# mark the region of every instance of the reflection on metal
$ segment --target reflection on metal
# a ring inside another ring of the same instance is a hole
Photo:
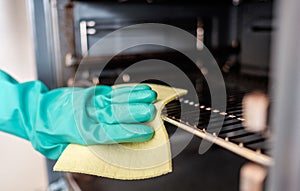
[[[300,0],[287,0],[285,1],[276,1],[278,14],[276,16],[278,22],[276,24],[277,32],[273,37],[274,44],[272,54],[272,60],[274,65],[272,76],[274,80],[272,96],[276,101],[276,105],[272,106],[272,123],[271,125],[275,132],[274,141],[274,151],[273,153],[276,164],[271,170],[270,183],[268,190],[271,191],[294,191],[300,189],[300,151],[299,147],[300,143],[300,130],[299,126],[300,122],[299,113],[300,102],[299,98],[300,94],[300,78],[299,74],[300,68],[300,58],[299,54],[300,46],[300,27],[299,23],[300,17],[299,9],[300,5]]]
[[[197,40],[196,45],[198,50],[202,50],[204,47],[204,30],[202,21],[198,20],[197,23]]]
[[[243,106],[243,116],[245,120],[243,124],[243,125],[248,131],[257,132],[261,132],[266,131],[267,127],[267,118],[268,114],[269,100],[268,96],[264,93],[259,91],[256,91],[249,93],[244,96],[242,104]]]
[[[130,75],[128,74],[123,74],[122,79],[124,82],[129,82],[130,80]]]
[[[89,21],[86,23],[87,27],[94,27],[96,24],[96,22],[94,21]]]
[[[83,55],[87,54],[88,50],[88,46],[87,31],[87,22],[85,21],[81,21],[80,24],[80,34],[81,50],[81,54]]]
[[[262,165],[269,166],[273,165],[273,159],[266,155],[261,153],[257,153],[257,152],[247,148],[240,144],[236,144],[231,142],[227,139],[223,139],[212,134],[204,130],[198,129],[198,128],[185,123],[181,121],[181,122],[173,117],[165,116],[167,115],[162,115],[162,119],[165,121],[170,123],[188,132],[207,141],[211,142],[220,146],[243,157]]]
[[[232,4],[235,6],[238,6],[240,4],[240,0],[232,0]]]
[[[50,0],[51,6],[50,12],[51,18],[51,24],[53,39],[53,51],[54,51],[56,67],[55,66],[56,72],[56,76],[58,84],[58,86],[63,86],[63,66],[61,56],[60,35],[59,26],[58,15],[57,4],[57,0],[52,0],[51,2]]]
[[[267,169],[264,167],[260,165],[253,163],[248,163],[244,165],[243,165],[240,172],[240,191],[263,191],[263,184],[265,179],[267,175]]]
[[[88,35],[92,35],[96,34],[96,29],[92,28],[88,28],[90,29],[87,29],[87,33]]]
[[[71,67],[79,64],[79,59],[71,53],[67,53],[65,57],[65,64],[67,67]]]

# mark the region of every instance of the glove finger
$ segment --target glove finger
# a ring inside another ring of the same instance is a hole
[[[140,123],[149,121],[153,119],[156,113],[156,109],[154,105],[152,104],[142,103],[138,104],[135,103],[131,104],[114,104],[105,108],[97,110],[98,121],[103,122],[108,124],[129,123]]]
[[[152,90],[150,89],[152,88],[147,85],[128,86],[125,86],[117,88],[111,88],[110,86],[102,85],[100,86],[96,86],[88,88],[88,90],[93,91],[95,92],[93,94],[96,96],[100,96],[113,97],[121,94],[129,93],[133,91]]]
[[[112,96],[116,96],[120,94],[129,93],[133,91],[149,90],[151,90],[151,87],[147,85],[137,85],[135,86],[126,86],[115,88],[112,90]]]
[[[90,131],[85,136],[90,138],[86,140],[86,144],[90,145],[91,144],[111,144],[115,143],[136,142],[143,142],[149,140],[153,137],[154,131],[152,127],[141,124],[115,124],[111,125],[105,124],[98,124]]]
[[[151,103],[155,101],[157,97],[157,93],[155,91],[151,90],[142,90],[140,91],[134,90],[128,93],[120,94],[113,97],[112,98],[112,102],[113,104],[118,103]]]
[[[110,95],[113,90],[114,89],[110,86],[102,85],[98,86],[95,86],[88,88],[87,89],[93,92],[91,93],[97,96],[98,95],[103,95],[105,96]]]
[[[130,86],[122,87],[114,89],[113,88],[110,92],[109,88],[97,88],[95,99],[93,99],[95,102],[95,106],[98,108],[102,108],[106,107],[111,104],[116,103],[134,103],[136,102],[149,103],[153,102],[156,98],[157,96],[156,92],[152,90],[149,86],[145,85],[140,85],[134,87]],[[105,89],[107,93],[103,94],[105,91],[102,89]]]

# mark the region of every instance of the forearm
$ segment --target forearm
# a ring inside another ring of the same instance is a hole
[[[34,125],[36,116],[32,115],[32,111],[36,111],[39,106],[39,102],[41,95],[49,90],[41,82],[37,81],[24,83],[20,84],[15,81],[9,76],[4,76],[1,71],[2,78],[0,78],[0,130],[20,137],[29,140],[28,132],[32,130],[32,126]]]

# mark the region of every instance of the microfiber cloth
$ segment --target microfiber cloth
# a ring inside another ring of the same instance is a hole
[[[152,139],[146,142],[140,143],[128,143],[118,144],[85,146],[73,144],[68,145],[68,146],[57,161],[54,167],[54,171],[60,171],[81,173],[116,179],[131,180],[150,178],[155,177],[172,172],[172,160],[169,139],[161,117],[161,113],[163,108],[166,104],[174,99],[187,93],[187,91],[182,89],[173,88],[165,86],[152,84],[148,84],[151,88],[157,92],[158,96],[155,105],[157,112],[155,118],[150,122],[144,123],[156,129]],[[137,84],[129,84],[133,86]]]

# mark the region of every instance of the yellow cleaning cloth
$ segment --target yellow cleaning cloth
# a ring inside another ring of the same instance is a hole
[[[70,144],[61,155],[54,167],[54,171],[61,171],[82,173],[117,179],[129,180],[150,178],[162,175],[172,171],[172,166],[170,146],[167,133],[161,118],[161,112],[165,104],[179,96],[186,94],[187,90],[172,88],[160,85],[148,84],[154,90],[159,94],[155,105],[157,109],[157,113],[153,121],[146,123],[147,125],[152,126],[155,130],[154,137],[149,141],[142,143],[129,143],[119,144],[103,145],[83,146],[74,144]]]

